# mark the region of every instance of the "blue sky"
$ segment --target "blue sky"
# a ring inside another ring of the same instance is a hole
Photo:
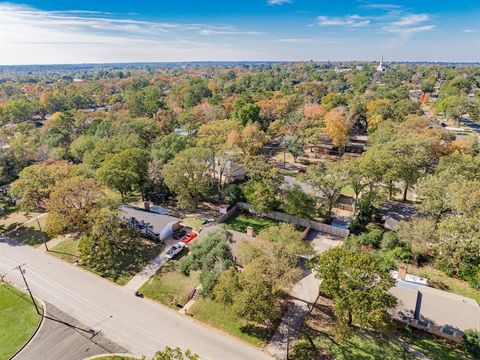
[[[409,61],[480,61],[480,0],[408,0],[402,1],[376,0],[253,0],[203,1],[185,0],[129,1],[117,0],[77,1],[71,0],[0,2],[0,64],[28,64],[106,62],[224,60],[376,60],[383,54],[386,60]]]

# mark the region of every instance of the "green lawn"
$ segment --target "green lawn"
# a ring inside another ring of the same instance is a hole
[[[472,359],[464,351],[449,344],[440,340],[435,340],[432,338],[425,337],[412,342],[412,347],[420,351],[424,354],[431,359],[447,360]]]
[[[239,215],[230,219],[224,223],[225,228],[244,233],[246,232],[248,226],[252,226],[256,235],[262,230],[268,227],[278,225],[279,223],[278,221],[271,219],[256,217],[249,215]]]
[[[7,284],[0,284],[0,359],[7,359],[11,356],[22,346],[29,340],[39,323],[40,317],[37,313],[28,295]]]
[[[293,354],[292,359],[299,360],[330,358],[338,360],[375,360],[379,359],[388,360],[412,360],[415,358],[404,351],[404,349],[386,336],[381,334],[365,332],[366,333],[355,333],[349,340],[335,341],[329,330],[322,332],[309,333],[309,336],[316,348],[315,350],[307,336],[303,335],[293,346]]]
[[[429,286],[440,288],[454,293],[460,295],[474,299],[480,304],[480,289],[475,289],[471,287],[468,283],[459,279],[454,278],[450,277],[441,271],[436,269],[429,265],[421,267],[416,267],[412,265],[407,265],[408,272],[421,277],[424,277],[430,280]]]
[[[351,186],[350,185],[346,185],[348,186],[343,187],[341,191],[341,194],[346,196],[353,197],[355,194]]]
[[[158,255],[162,250],[164,246],[163,244],[158,244],[153,246],[148,246],[142,251],[136,254],[132,254],[131,261],[127,264],[126,268],[119,273],[112,275],[103,274],[94,268],[82,265],[83,268],[96,274],[112,281],[120,285],[126,285],[133,277],[139,271],[150,261]],[[70,237],[65,239],[54,247],[50,249],[49,255],[50,254],[63,260],[74,264],[81,258],[78,249],[78,240]]]
[[[214,327],[218,328],[255,346],[261,346],[267,343],[273,334],[274,329],[259,326],[237,317],[227,310],[228,308],[210,299],[198,299],[189,310],[189,314],[193,314],[193,317],[206,323]]]
[[[75,263],[79,260],[79,256],[78,245],[79,241],[72,237],[69,237],[64,240],[52,248],[51,248],[49,253],[63,260],[71,263]]]
[[[184,305],[188,302],[188,297],[192,291],[199,283],[199,271],[195,271],[191,272],[190,276],[186,276],[177,271],[175,261],[169,261],[168,263],[161,267],[159,271],[141,287],[139,291],[149,298],[171,307],[173,308],[177,308],[176,304]]]
[[[22,224],[14,231],[9,233],[9,237],[22,243],[28,245],[32,246],[37,247],[50,239],[46,233],[42,230],[45,226],[46,216],[43,216],[37,220],[36,219],[27,221]],[[9,231],[8,230],[18,224],[12,224],[5,230]]]
[[[203,224],[205,220],[197,217],[187,217],[182,220],[182,223],[186,226],[190,227],[194,230],[198,232]]]

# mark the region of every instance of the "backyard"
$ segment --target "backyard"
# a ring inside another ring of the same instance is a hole
[[[199,271],[192,271],[189,276],[186,276],[177,271],[176,266],[177,261],[172,260],[160,268],[160,270],[141,287],[139,291],[147,297],[170,307],[178,309],[177,303],[182,306],[188,302],[188,297],[199,283]]]
[[[271,219],[256,217],[249,214],[240,214],[239,216],[233,217],[223,224],[226,229],[233,230],[239,232],[246,233],[247,227],[250,226],[254,229],[254,233],[257,234],[262,230],[269,227],[278,225],[279,223],[278,221]]]
[[[21,347],[29,340],[39,323],[40,317],[37,313],[28,295],[5,283],[0,284],[0,322],[1,326],[0,337],[0,359],[8,359]]]

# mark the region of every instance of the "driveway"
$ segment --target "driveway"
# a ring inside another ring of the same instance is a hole
[[[317,299],[319,294],[319,288],[322,280],[315,277],[315,272],[309,269],[304,269],[303,277],[293,288],[290,293],[293,298],[293,303],[284,316],[271,341],[267,347],[267,351],[278,359],[287,359],[287,355],[290,344],[297,336],[303,324],[304,319],[306,318]],[[311,230],[307,235],[305,240],[310,241],[315,253],[319,254],[327,250],[342,245],[342,240],[331,235],[314,230]]]
[[[27,246],[21,246],[16,243],[0,240],[0,274],[5,274],[7,280],[20,286],[24,286],[19,272],[13,269],[18,265],[25,264],[26,277],[34,294],[45,301],[52,304],[72,317],[134,354],[151,356],[158,350],[168,346],[191,350],[203,359],[258,360],[271,358],[266,353],[243,342],[191,319],[152,301],[135,297],[130,290],[109,282],[101,278]]]

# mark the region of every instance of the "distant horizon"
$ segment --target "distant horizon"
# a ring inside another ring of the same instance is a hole
[[[161,64],[206,64],[210,63],[217,64],[257,64],[266,63],[277,64],[300,63],[374,63],[379,63],[380,59],[375,60],[190,60],[168,61],[151,61],[109,62],[90,62],[68,63],[53,63],[9,64],[0,64],[0,68],[5,67],[52,66],[75,66],[116,65],[138,65]],[[424,60],[389,60],[384,58],[382,63],[403,64],[480,64],[480,60],[476,61],[464,61],[460,60],[456,61],[440,60],[436,61]]]
[[[425,62],[474,63],[480,61],[480,2],[473,0],[422,2],[415,0],[344,0],[340,2],[326,3],[314,0],[250,0],[246,2],[204,0],[200,5],[194,0],[123,2],[104,1],[98,2],[31,0],[13,0],[6,2],[0,1],[0,65],[45,65],[149,62],[238,61],[266,62],[329,61],[378,61],[382,53],[388,62]]]

